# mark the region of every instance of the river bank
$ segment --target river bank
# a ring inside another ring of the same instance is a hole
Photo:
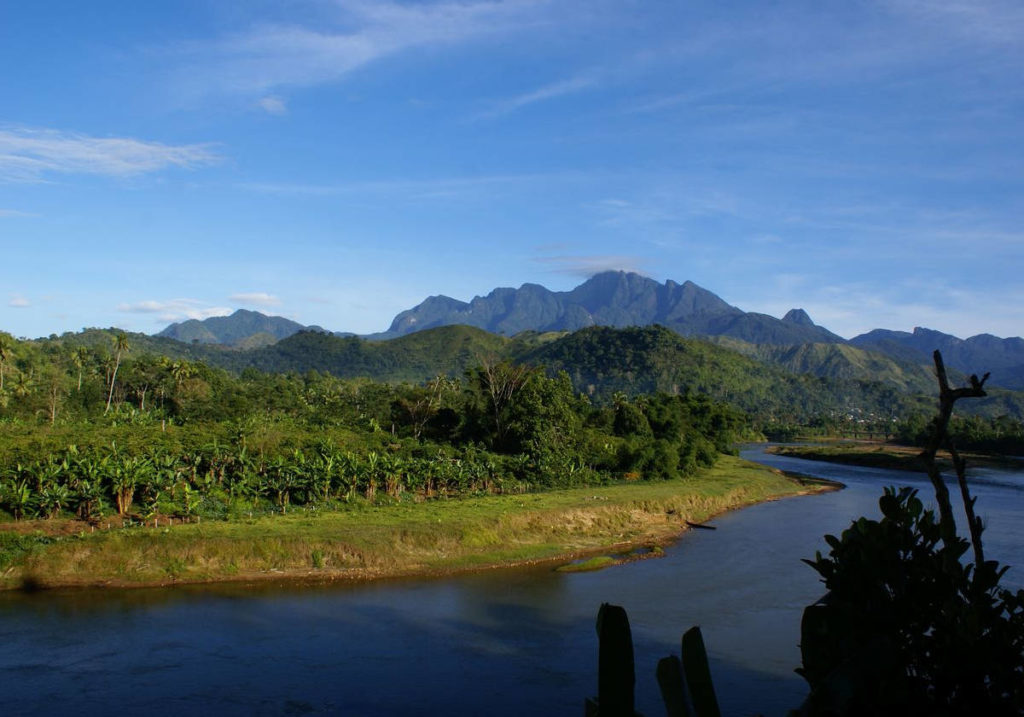
[[[925,473],[925,466],[920,460],[920,448],[873,442],[856,442],[844,441],[839,443],[810,445],[784,445],[767,447],[766,452],[784,456],[856,466]],[[1021,467],[1022,462],[1019,458],[962,452],[963,457],[971,465],[990,468],[1017,469]],[[948,452],[943,450],[937,454],[937,463],[942,471],[953,471],[952,460]]]
[[[701,523],[718,514],[758,502],[830,489],[830,485],[803,480],[733,457],[723,456],[716,466],[688,479],[653,483],[632,483],[520,495],[498,495],[382,506],[358,505],[343,511],[295,514],[239,521],[72,532],[65,526],[25,526],[0,532],[0,589],[71,587],[135,587],[214,582],[297,581],[352,581],[416,575],[434,575],[548,561],[556,564],[608,551],[619,552],[667,543],[687,529],[687,522]]]

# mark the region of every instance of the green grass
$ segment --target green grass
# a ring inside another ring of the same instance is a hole
[[[623,561],[612,556],[602,555],[560,566],[556,570],[560,572],[588,572],[595,571],[621,563]]]
[[[651,544],[670,538],[682,531],[687,520],[701,522],[718,513],[755,502],[809,491],[806,487],[764,467],[726,456],[714,467],[691,478],[656,483],[638,482],[523,495],[499,495],[374,506],[359,502],[348,509],[311,515],[304,513],[230,521],[180,525],[169,528],[138,527],[47,538],[19,536],[0,543],[4,563],[0,586],[13,589],[28,580],[43,585],[137,585],[268,578],[361,579],[398,575],[428,574],[585,555],[607,548]]]

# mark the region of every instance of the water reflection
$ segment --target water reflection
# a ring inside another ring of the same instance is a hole
[[[881,487],[890,483],[913,484],[929,496],[930,484],[915,475],[749,454],[774,465],[841,480],[850,487],[843,491],[764,504],[716,518],[717,532],[690,531],[660,559],[640,561],[593,573],[556,573],[547,567],[492,571],[450,578],[386,581],[370,584],[225,586],[0,596],[0,678],[5,686],[5,709],[12,714],[51,714],[62,704],[80,714],[108,713],[112,708],[161,714],[186,710],[232,714],[492,714],[579,714],[583,698],[596,692],[596,611],[602,600],[624,605],[631,616],[638,669],[638,708],[648,716],[662,713],[653,671],[658,659],[679,649],[680,634],[693,623],[702,625],[725,714],[783,714],[802,700],[805,684],[791,671],[799,662],[798,639],[801,610],[823,592],[816,574],[799,560],[824,547],[823,534],[839,532],[861,514],[876,516]],[[1022,565],[1021,474],[979,472],[974,478],[980,511],[993,526],[987,535],[990,554],[1005,562]]]

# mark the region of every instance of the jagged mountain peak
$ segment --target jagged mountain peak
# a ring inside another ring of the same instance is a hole
[[[747,314],[689,280],[680,284],[674,281],[660,282],[644,275],[620,270],[597,273],[570,291],[551,291],[538,284],[523,284],[519,289],[505,288],[495,289],[485,296],[476,296],[468,304],[446,297],[432,297],[417,306],[398,314],[388,331],[372,338],[392,338],[423,329],[452,324],[466,324],[499,334],[512,335],[525,330],[548,331],[571,331],[595,325],[618,327],[660,324],[684,335],[724,335],[751,341],[787,344],[816,341],[843,342],[841,338],[813,324],[810,319],[785,322],[762,314]]]
[[[783,316],[782,321],[803,326],[816,326],[804,309],[800,308],[795,308],[790,310]]]

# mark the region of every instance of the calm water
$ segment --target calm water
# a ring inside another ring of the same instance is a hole
[[[638,670],[638,708],[650,717],[663,714],[653,673],[658,659],[678,649],[680,633],[693,624],[702,625],[724,713],[780,715],[801,702],[805,684],[791,671],[799,664],[798,638],[801,610],[823,592],[814,572],[799,561],[824,547],[821,535],[840,531],[859,514],[877,516],[877,499],[884,485],[896,482],[930,488],[916,476],[768,456],[754,448],[743,455],[773,465],[841,480],[849,486],[845,491],[762,504],[715,519],[716,531],[690,531],[662,559],[643,561],[595,573],[563,574],[546,569],[503,570],[445,579],[388,581],[368,585],[290,588],[194,588],[114,592],[79,592],[0,596],[0,677],[6,714],[109,714],[112,709],[146,715],[192,712],[230,714],[459,715],[581,714],[583,698],[596,692],[596,639],[593,619],[602,600],[626,606],[632,622]],[[982,470],[973,476],[980,512],[990,523],[986,546],[992,557],[1022,568],[1006,575],[1010,584],[1024,587],[1024,472]]]

